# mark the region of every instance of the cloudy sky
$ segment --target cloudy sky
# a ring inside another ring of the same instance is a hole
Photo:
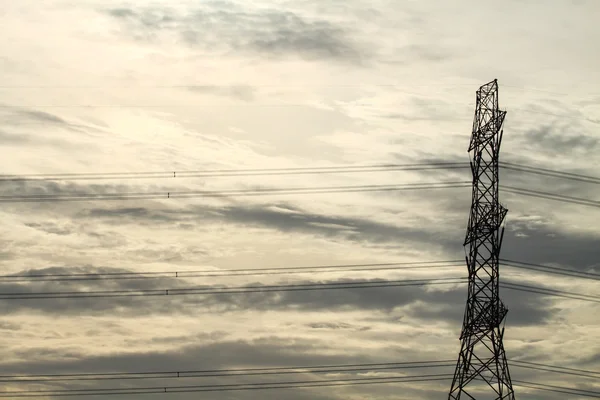
[[[83,193],[154,193],[469,181],[468,170],[395,171],[325,174],[172,177],[173,171],[237,170],[466,161],[476,88],[497,77],[502,108],[507,110],[501,160],[594,176],[600,168],[600,82],[597,78],[600,5],[596,0],[518,1],[327,1],[5,0],[0,5],[0,139],[3,175],[165,172],[161,178],[87,179],[1,181],[2,196]],[[39,282],[1,280],[2,293],[107,291],[298,284],[462,277],[467,267],[378,270],[369,269],[290,274],[213,276],[226,270],[460,260],[470,200],[470,187],[414,191],[136,199],[65,202],[1,202],[0,259],[4,275],[178,271],[184,278],[162,275],[154,279]],[[151,297],[0,300],[1,374],[103,373],[285,367],[447,360],[456,359],[467,288],[457,285]],[[600,304],[506,290],[501,293],[509,309],[504,345],[510,359],[600,371]],[[600,209],[501,192],[508,214],[502,258],[600,274]],[[451,365],[445,367],[361,372],[110,381],[3,382],[1,395],[8,391],[118,388],[354,379],[454,373]],[[437,399],[446,397],[449,380],[422,382],[207,393],[210,399],[251,399],[258,395],[275,399]],[[502,184],[589,199],[600,200],[598,184],[502,170]],[[591,295],[598,293],[597,281],[508,268],[502,269],[503,280]],[[600,392],[598,380],[514,366],[513,379]],[[518,399],[563,399],[564,395],[517,387]],[[165,399],[193,399],[198,393],[159,394]],[[213,271],[212,276],[185,277],[184,271]],[[145,398],[131,395],[113,395],[115,399]]]

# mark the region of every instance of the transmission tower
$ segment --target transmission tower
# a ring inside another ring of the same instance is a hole
[[[497,79],[480,87],[476,93],[476,107],[472,135],[469,148],[473,180],[472,203],[464,246],[468,254],[466,259],[469,275],[468,295],[461,335],[461,347],[452,384],[448,399],[495,399],[515,399],[506,356],[503,344],[504,326],[504,319],[508,311],[499,298],[499,256],[504,230],[501,226],[508,210],[499,203],[498,171],[500,146],[503,132],[502,127],[506,112],[498,109],[498,88]]]

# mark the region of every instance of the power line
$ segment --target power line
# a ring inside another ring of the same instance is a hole
[[[593,176],[575,173],[567,172],[544,168],[508,162],[500,162],[501,168],[511,170],[533,174],[577,181],[588,183],[600,184],[600,177]]]
[[[468,162],[431,162],[427,163],[389,164],[380,164],[348,166],[296,167],[237,169],[188,170],[176,171],[144,171],[122,172],[74,173],[40,174],[20,174],[0,175],[0,182],[39,181],[51,181],[126,179],[150,179],[204,177],[268,176],[273,175],[337,174],[381,172],[388,171],[417,171],[447,169],[461,169],[470,167]],[[555,170],[509,162],[499,162],[501,168],[511,170],[533,174],[590,183],[600,183],[600,177]]]
[[[201,270],[175,271],[151,271],[129,272],[97,273],[46,274],[0,275],[0,281],[14,282],[90,280],[135,279],[180,278],[238,276],[274,275],[285,274],[344,272],[394,270],[405,270],[458,267],[465,263],[461,260],[439,260],[441,261],[378,263],[324,265],[293,267],[250,268],[223,270],[219,271]]]
[[[600,205],[600,201],[598,201],[557,194],[521,188],[508,186],[504,186],[503,189],[506,192],[527,196],[551,200],[558,201],[566,203],[589,206],[598,208]]]
[[[550,266],[539,264],[515,261],[508,260],[504,259],[499,259],[503,264],[508,267],[528,270],[542,272],[567,276],[585,279],[600,280],[600,274],[582,271],[577,271],[572,269],[562,268]]]
[[[397,185],[368,185],[313,187],[279,188],[248,189],[221,191],[192,191],[166,192],[138,192],[102,193],[79,193],[57,194],[11,195],[0,195],[0,203],[29,202],[56,202],[102,200],[128,200],[184,198],[196,198],[238,196],[253,196],[299,194],[318,194],[364,192],[388,191],[424,190],[468,187],[471,183],[467,181],[456,181],[452,182],[420,183]]]
[[[545,288],[529,285],[525,285],[513,283],[501,283],[500,287],[508,289],[552,296],[586,301],[600,303],[600,297],[581,293],[571,292],[554,289]]]
[[[93,373],[12,375],[0,376],[0,382],[46,382],[80,380],[85,381],[156,379],[215,377],[231,377],[265,375],[280,375],[313,373],[317,374],[328,373],[360,372],[369,371],[380,371],[400,369],[425,368],[433,368],[453,366],[453,360],[436,360],[432,361],[397,362],[379,363],[345,364],[334,365],[257,368],[218,369],[208,370],[185,370],[177,371],[129,372]]]
[[[510,111],[512,111],[529,113],[545,115],[553,116],[562,118],[583,120],[595,124],[599,124],[600,122],[592,119],[590,117],[582,115],[570,115],[562,113],[560,114],[546,111],[527,109],[514,109]]]
[[[389,280],[322,283],[277,285],[244,286],[215,288],[215,287],[178,288],[166,289],[109,290],[93,291],[25,292],[0,293],[0,300],[56,299],[130,297],[163,296],[197,295],[216,294],[229,294],[275,292],[312,291],[316,290],[357,289],[392,287],[417,286],[449,284],[457,284],[465,281],[465,276],[455,278],[414,279],[410,280]]]
[[[166,289],[113,290],[91,291],[28,292],[0,293],[0,300],[20,300],[53,299],[109,298],[132,297],[198,295],[221,294],[235,294],[281,292],[291,292],[325,290],[358,289],[436,285],[461,284],[466,283],[466,277],[453,277],[449,278],[402,280],[386,280],[324,283],[252,286],[224,287],[217,288],[213,287],[180,288]],[[510,283],[501,283],[500,287],[519,291],[591,302],[600,303],[600,297],[586,294],[570,292],[533,286]]]
[[[600,375],[600,371],[597,371],[581,369],[568,367],[564,367],[553,365],[541,363],[522,360],[510,360],[517,363],[518,363],[536,366],[559,369],[563,370],[568,371],[580,372],[588,374]]]
[[[587,390],[568,387],[559,386],[519,380],[513,380],[514,386],[524,387],[532,389],[545,391],[549,392],[566,394],[580,396],[585,397],[600,398],[600,392],[591,391]],[[488,383],[485,379],[478,377],[473,379],[478,381]]]
[[[106,396],[111,395],[174,393],[207,392],[242,391],[251,390],[285,389],[342,386],[376,384],[385,384],[419,382],[428,382],[452,379],[453,374],[425,374],[421,375],[358,378],[346,379],[314,380],[271,382],[201,385],[162,386],[131,388],[109,388],[75,389],[30,390],[20,391],[0,392],[0,397],[28,398],[52,396],[90,396],[101,395]],[[517,385],[538,390],[595,398],[600,398],[600,392],[519,380],[513,380]],[[481,377],[474,379],[484,381]]]
[[[596,372],[588,373],[574,372],[564,371],[551,368],[529,365],[522,365],[517,362],[514,366],[521,368],[525,368],[533,370],[563,374],[569,375],[589,378],[596,379],[600,378],[600,373]]]
[[[132,388],[88,389],[39,390],[0,392],[0,397],[16,397],[20,398],[27,397],[62,396],[77,396],[139,394],[168,393],[213,392],[248,390],[281,389],[324,387],[357,385],[391,383],[424,382],[449,379],[452,374],[431,374],[427,375],[420,375],[396,377],[377,377],[346,379],[337,379],[314,381],[296,381],[274,382],[244,383],[235,384],[201,385],[172,386]]]
[[[50,282],[110,280],[135,280],[173,278],[189,279],[193,278],[243,276],[260,276],[349,272],[393,271],[408,270],[426,270],[444,268],[456,268],[464,265],[464,260],[435,260],[437,261],[345,264],[286,267],[256,268],[249,268],[222,270],[199,270],[165,271],[114,272],[92,273],[51,273],[45,274],[31,273],[8,275],[0,275],[0,282],[12,283],[31,282]],[[570,269],[501,259],[505,267],[555,274],[585,279],[600,280],[600,274],[578,271]]]
[[[283,195],[288,194],[309,194],[381,191],[422,190],[453,187],[464,187],[472,183],[467,181],[453,181],[451,182],[419,183],[395,185],[370,185],[314,187],[273,188],[218,191],[142,192],[41,194],[25,195],[0,195],[0,203],[20,202],[111,200],[211,197],[236,196],[255,196],[271,194]],[[361,166],[302,167],[271,169],[231,169],[196,171],[180,171],[178,177],[200,177],[266,175],[307,174],[373,172],[400,170],[420,171],[432,169],[451,169],[466,168],[467,163],[441,162],[439,163],[388,164]],[[0,176],[0,182],[14,181],[43,180],[113,179],[128,179],[177,177],[177,172],[142,171],[138,172],[46,174],[16,176],[12,175]],[[509,186],[504,186],[503,190],[510,193],[593,207],[600,207],[599,201]],[[513,163],[504,163],[506,168],[528,173],[593,183],[600,183],[600,178],[585,175],[559,171]]]
[[[596,398],[600,398],[600,392],[566,387],[532,382],[517,380],[513,380],[519,386],[526,387],[534,389],[547,391],[557,393],[561,393],[586,397]]]
[[[94,193],[45,194],[23,195],[0,195],[0,203],[31,202],[56,202],[106,200],[141,200],[178,198],[179,199],[238,196],[286,195],[344,193],[425,190],[470,187],[472,182],[464,181],[453,181],[449,182],[423,183],[396,185],[372,185],[313,187],[279,188],[249,189],[222,191],[191,191],[169,192],[144,192]],[[504,191],[516,194],[535,197],[568,203],[596,207],[600,207],[600,201],[579,198],[515,187],[505,187]]]
[[[165,171],[112,172],[87,173],[38,174],[10,175],[0,175],[0,182],[39,181],[97,180],[112,179],[143,179],[205,177],[265,176],[272,175],[299,175],[310,174],[363,173],[389,171],[417,171],[447,169],[457,169],[468,168],[469,164],[465,162],[439,162],[433,163],[391,164],[348,166],[299,167],[264,168],[256,169],[223,169],[201,170]]]
[[[14,383],[72,381],[136,380],[145,379],[175,379],[213,377],[231,377],[265,375],[312,374],[320,374],[392,370],[401,369],[453,367],[455,360],[448,359],[444,360],[434,360],[402,362],[368,363],[278,367],[270,367],[198,370],[145,371],[125,372],[40,374],[0,375],[0,382]],[[600,376],[600,372],[518,360],[509,360],[520,368],[553,372],[561,374],[574,375],[596,379]]]

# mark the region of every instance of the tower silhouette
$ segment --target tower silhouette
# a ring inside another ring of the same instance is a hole
[[[511,399],[515,398],[503,344],[504,320],[508,310],[499,298],[499,256],[504,230],[501,226],[508,210],[499,203],[499,152],[503,133],[502,127],[506,112],[498,109],[498,88],[497,79],[478,88],[476,95],[476,107],[472,135],[469,148],[473,179],[472,202],[466,237],[464,243],[469,276],[468,295],[461,335],[461,347],[452,384],[448,399],[455,399]]]

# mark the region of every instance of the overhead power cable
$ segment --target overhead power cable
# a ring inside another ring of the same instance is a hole
[[[374,185],[311,187],[281,188],[247,189],[223,191],[138,192],[100,193],[74,193],[52,194],[14,195],[0,195],[0,203],[52,202],[118,200],[170,199],[209,198],[234,196],[296,195],[305,194],[318,194],[398,191],[427,190],[471,187],[472,183],[468,181],[453,181],[451,182],[421,183],[398,185]],[[596,207],[600,207],[600,201],[586,199],[514,187],[506,187],[502,189],[510,193],[541,198],[575,204]]]
[[[253,169],[224,169],[202,170],[162,171],[118,172],[84,173],[42,174],[10,175],[0,175],[0,182],[37,181],[50,181],[118,179],[171,178],[210,177],[262,176],[277,175],[335,174],[362,173],[389,171],[417,171],[447,169],[462,169],[470,167],[467,162],[432,162],[430,163],[395,164],[384,164],[349,166],[298,167],[267,168]]]
[[[229,384],[173,386],[130,388],[84,389],[73,389],[35,390],[0,392],[0,397],[12,397],[17,398],[59,396],[78,396],[140,394],[165,393],[216,392],[250,390],[281,389],[325,387],[373,384],[419,382],[426,382],[451,379],[452,374],[431,374],[425,375],[386,377],[377,377],[346,379],[315,380],[274,382],[245,383]]]
[[[370,192],[424,190],[468,187],[471,183],[467,181],[458,182],[417,183],[398,185],[369,185],[345,186],[278,188],[250,189],[219,191],[140,192],[100,193],[75,193],[53,194],[15,195],[0,195],[0,203],[31,202],[53,202],[76,201],[111,200],[169,199],[202,198],[237,196],[248,196],[314,194],[344,193],[355,192]]]
[[[392,271],[411,270],[426,270],[464,267],[464,260],[437,260],[436,261],[347,264],[262,268],[250,268],[219,270],[150,271],[127,272],[79,273],[26,273],[7,275],[0,275],[0,283],[43,282],[89,281],[104,280],[137,280],[175,278],[187,279],[213,277],[286,275],[297,274],[312,274],[358,272]],[[539,264],[527,263],[501,259],[504,267],[540,272],[585,279],[600,280],[600,274],[555,267]]]
[[[503,266],[514,268],[527,270],[560,275],[584,279],[596,280],[600,280],[600,274],[596,273],[581,271],[577,271],[572,269],[562,268],[550,266],[539,264],[500,259]]]
[[[549,364],[528,361],[524,360],[513,359],[509,361],[516,363],[529,365],[556,369],[565,371],[578,372],[599,376],[600,376],[600,371],[587,370],[583,369],[553,365]]]
[[[0,375],[0,382],[13,383],[20,383],[35,382],[39,383],[52,382],[81,381],[131,380],[150,379],[174,379],[220,377],[229,377],[273,375],[306,374],[357,373],[361,372],[388,371],[402,369],[441,368],[454,366],[456,360],[442,360],[374,363],[321,365],[280,367],[270,367],[197,370],[153,371],[82,373]],[[510,360],[516,367],[579,376],[596,379],[600,376],[600,372],[518,360]]]
[[[435,285],[466,284],[466,277],[456,277],[454,278],[420,279],[408,280],[388,280],[301,284],[222,287],[218,288],[212,287],[179,288],[167,289],[117,290],[85,291],[28,292],[16,292],[0,294],[0,300],[24,300],[47,299],[113,298],[126,297],[168,296],[227,294],[310,291],[325,290],[360,289]],[[577,293],[539,287],[509,283],[501,283],[500,287],[519,291],[591,302],[600,303],[600,297],[581,293]]]
[[[345,364],[329,365],[280,367],[262,368],[247,368],[200,370],[160,371],[93,373],[51,374],[7,375],[0,376],[0,382],[9,382],[13,383],[24,382],[30,382],[81,381],[126,380],[153,379],[217,377],[233,377],[263,375],[316,374],[345,373],[350,372],[354,373],[361,372],[381,371],[403,369],[448,367],[454,365],[455,360],[436,360],[434,361],[395,362],[380,363]]]
[[[256,268],[231,269],[227,270],[198,270],[176,271],[152,271],[130,272],[95,273],[47,274],[30,273],[13,275],[0,275],[0,282],[67,281],[110,280],[145,279],[213,277],[236,276],[280,275],[285,274],[307,274],[338,272],[361,272],[391,270],[413,270],[437,268],[451,268],[465,265],[463,260],[440,260],[438,261],[413,262],[346,264],[290,267]]]
[[[600,303],[600,296],[597,296],[580,293],[565,291],[554,289],[545,288],[529,285],[525,285],[513,283],[500,283],[500,287],[512,290],[522,291],[527,292],[534,293],[551,296],[580,300],[598,303]]]
[[[114,172],[82,173],[30,174],[22,174],[0,175],[0,182],[40,181],[104,180],[127,179],[147,179],[207,177],[265,176],[278,175],[340,174],[381,172],[390,171],[418,171],[464,169],[469,168],[469,162],[422,162],[420,163],[359,165],[310,167],[291,167],[220,169],[165,171],[146,171]],[[500,161],[500,168],[515,171],[583,182],[600,184],[600,177],[549,169],[529,165]]]
[[[525,387],[533,389],[546,391],[550,392],[567,394],[585,397],[596,398],[600,398],[600,391],[593,391],[573,388],[561,386],[545,384],[533,382],[518,380],[513,380],[512,382],[519,386]]]
[[[198,295],[215,294],[231,294],[250,293],[303,291],[349,289],[358,289],[392,287],[417,286],[448,284],[457,284],[465,281],[465,276],[455,278],[418,279],[406,280],[380,280],[366,281],[301,284],[274,285],[238,286],[221,287],[217,288],[213,287],[178,288],[166,289],[111,290],[87,291],[30,292],[0,293],[0,300],[58,299],[71,298],[100,298],[123,297],[162,296]]]
[[[342,379],[290,381],[225,384],[201,385],[159,386],[149,387],[127,388],[120,387],[116,388],[66,389],[38,390],[6,391],[0,392],[0,397],[23,398],[28,398],[54,396],[93,396],[100,395],[104,396],[121,395],[172,393],[210,392],[280,389],[309,388],[358,385],[375,384],[384,384],[439,381],[452,379],[453,374],[428,374],[419,375]],[[512,380],[516,385],[544,391],[595,398],[600,398],[600,392],[520,380]],[[483,381],[480,377],[475,379]]]
[[[515,187],[507,186],[502,186],[502,191],[527,196],[551,200],[563,202],[573,204],[583,205],[593,207],[600,207],[600,201],[592,200],[557,194]]]
[[[0,382],[13,383],[20,383],[35,382],[40,383],[62,381],[96,381],[119,380],[168,379],[202,378],[211,377],[229,377],[275,375],[308,374],[354,373],[392,370],[453,367],[457,361],[452,359],[434,360],[403,362],[369,363],[276,367],[260,367],[227,369],[152,371],[118,372],[43,374],[0,375]],[[600,372],[518,360],[510,360],[516,367],[584,377],[596,379],[600,376]]]
[[[556,178],[578,181],[588,183],[600,184],[600,177],[562,171],[538,167],[509,162],[500,161],[500,167],[503,169],[511,170]]]
[[[600,392],[568,387],[553,385],[539,383],[512,379],[513,386],[523,387],[538,390],[555,393],[567,394],[577,396],[592,398],[600,398]],[[477,377],[475,380],[488,383],[484,379]]]
[[[513,366],[517,367],[540,371],[549,372],[574,376],[589,378],[596,380],[600,378],[600,372],[588,371],[569,368],[564,368],[552,366],[540,365],[536,363],[523,362],[516,360],[512,360]]]

